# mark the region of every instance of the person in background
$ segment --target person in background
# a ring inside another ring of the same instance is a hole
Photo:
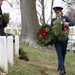
[[[66,40],[64,41],[66,42],[59,41],[58,38],[55,44],[55,47],[58,59],[58,69],[57,69],[61,75],[66,74],[65,65],[65,57],[67,49],[68,40],[68,36]],[[51,24],[52,26],[55,20],[56,21],[58,19],[63,19],[64,20],[64,24],[63,22],[64,26],[74,26],[74,22],[70,20],[67,16],[63,16],[63,11],[62,13],[63,8],[61,7],[54,7],[53,9],[56,15],[56,17],[52,19]]]
[[[0,0],[0,36],[5,36],[6,34],[4,31],[4,29],[6,26],[5,22],[2,17],[2,11],[1,7],[3,2],[3,0]]]

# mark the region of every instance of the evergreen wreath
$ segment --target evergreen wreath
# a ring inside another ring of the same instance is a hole
[[[2,15],[3,27],[5,28],[9,22],[9,13],[3,13]]]
[[[4,13],[3,12],[2,17],[6,24],[10,23],[9,22],[9,13]]]
[[[3,13],[0,18],[0,25],[3,25],[4,29],[6,27],[9,22],[9,13]]]
[[[52,28],[55,36],[56,36],[58,40],[63,41],[63,42],[67,39],[69,31],[69,27],[68,26],[64,26],[63,22],[64,23],[65,22],[61,19],[57,20],[54,22],[54,23]]]
[[[40,28],[38,32],[36,34],[37,43],[42,46],[46,46],[54,44],[55,40],[53,39],[57,39],[55,37],[55,35],[53,35],[52,26],[48,24],[42,24],[44,25],[40,26]]]
[[[56,20],[53,25],[54,26],[47,24],[43,24],[45,25],[40,26],[40,28],[38,32],[36,34],[37,43],[42,46],[46,46],[55,44],[56,40],[62,41],[63,42],[67,39],[69,31],[69,29],[66,25],[66,28],[63,23],[65,22],[61,19],[58,20]],[[46,30],[47,29],[49,30]]]
[[[29,59],[26,52],[22,49],[24,48],[19,48],[19,59],[26,60],[24,61],[29,61]]]

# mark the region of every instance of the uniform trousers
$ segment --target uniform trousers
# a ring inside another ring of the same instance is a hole
[[[67,50],[68,39],[64,42],[57,40],[55,44],[56,51],[58,59],[58,69],[61,70],[65,70],[65,66],[64,61],[65,63],[65,57]]]

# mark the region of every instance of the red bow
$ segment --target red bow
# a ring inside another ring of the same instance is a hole
[[[43,37],[46,37],[46,31],[43,27],[39,32]]]
[[[64,30],[67,34],[68,32],[66,25],[65,27],[64,25]]]
[[[62,23],[64,31],[67,33],[68,33],[68,27],[67,26],[63,26],[65,25],[63,24]]]

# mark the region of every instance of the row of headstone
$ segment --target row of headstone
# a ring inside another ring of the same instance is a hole
[[[15,32],[13,28],[9,28],[9,33],[15,34]],[[20,35],[21,31],[22,30],[18,28],[15,29],[17,33],[18,34]],[[5,32],[7,32],[8,28],[5,28]]]
[[[8,64],[9,62],[12,66],[14,63],[14,59],[13,61],[14,57],[14,53],[13,42],[13,37],[11,36],[5,37],[7,36],[0,36],[0,66],[4,71],[5,72],[7,73],[8,71]],[[19,36],[15,36],[15,53],[18,57],[19,55]]]
[[[22,32],[18,30],[20,29],[16,29],[17,34],[21,35],[19,34]],[[10,32],[11,33],[15,34],[15,33],[14,29],[11,29]]]

